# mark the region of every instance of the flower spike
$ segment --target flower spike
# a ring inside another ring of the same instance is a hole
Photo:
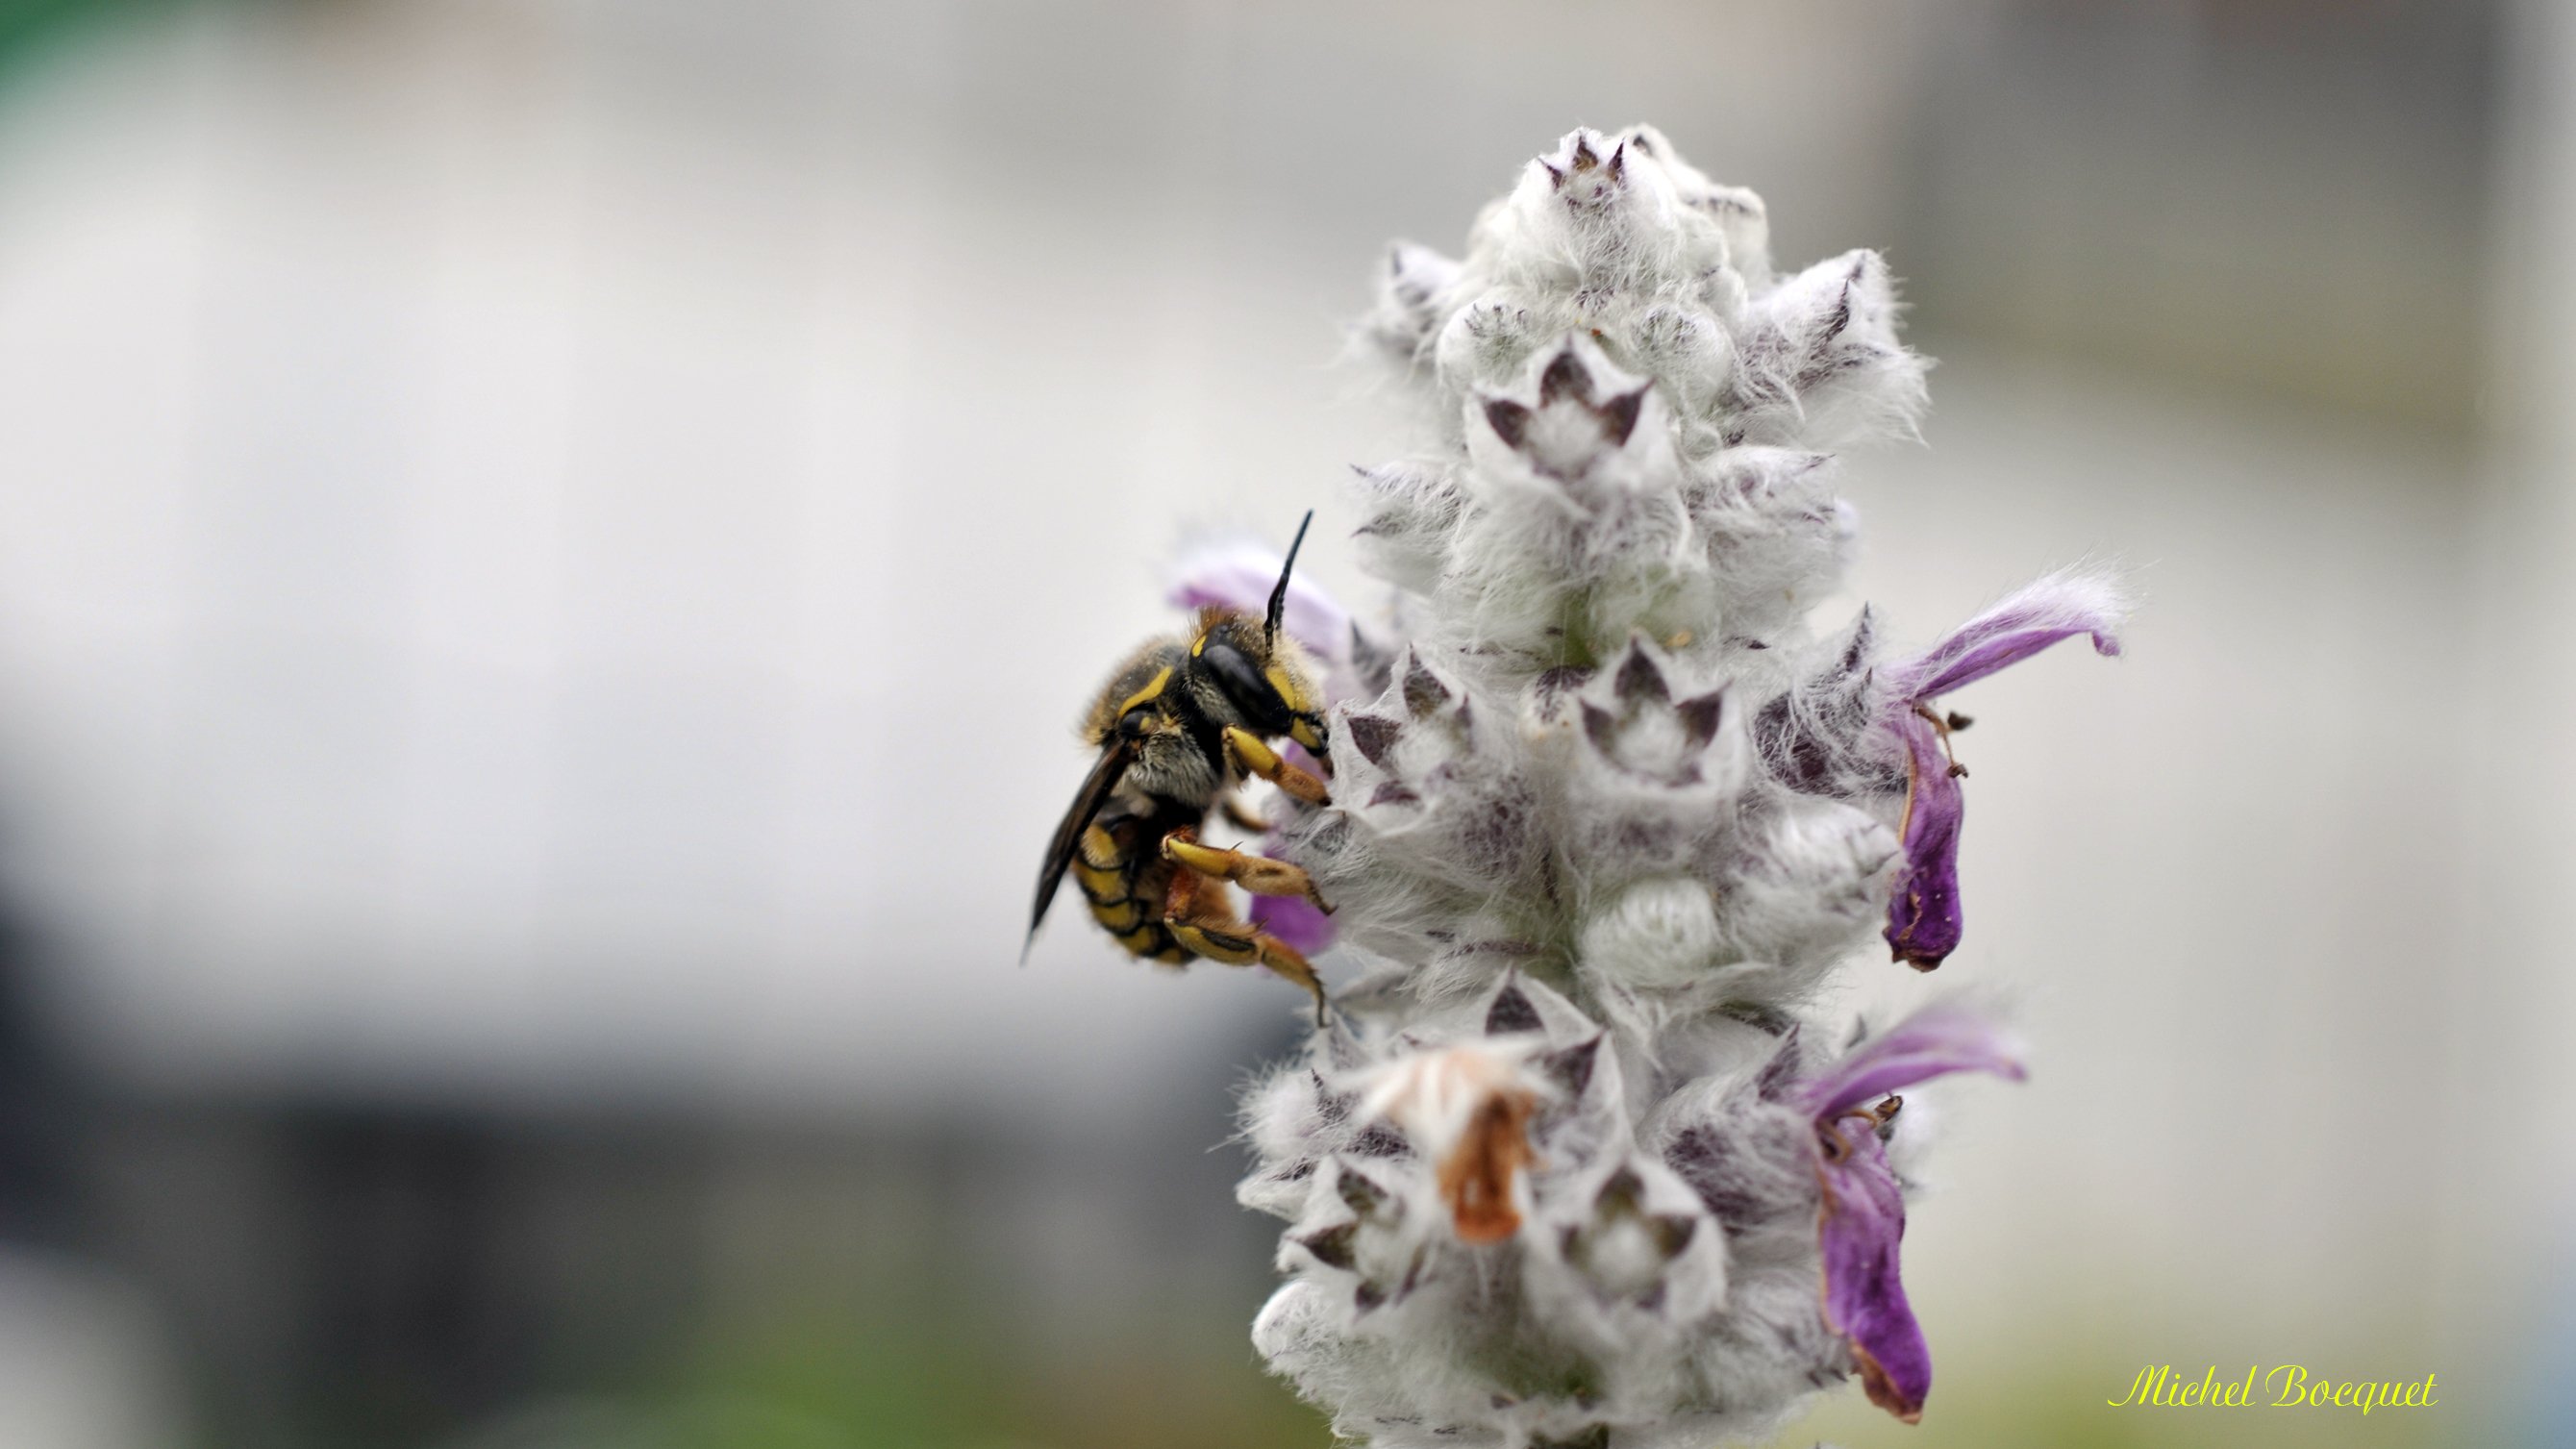
[[[1911,657],[1889,653],[1877,613],[1826,636],[1814,621],[1854,556],[1859,516],[1836,491],[1849,444],[1913,435],[1927,365],[1898,336],[1902,310],[1887,262],[1865,250],[1777,269],[1761,198],[1699,173],[1659,131],[1574,130],[1518,171],[1454,256],[1407,244],[1385,259],[1357,339],[1431,422],[1402,460],[1356,469],[1355,562],[1389,589],[1390,608],[1360,627],[1292,580],[1279,626],[1322,660],[1331,711],[1330,803],[1283,807],[1263,849],[1302,870],[1336,911],[1328,924],[1295,894],[1255,899],[1251,919],[1287,949],[1331,939],[1347,979],[1299,1060],[1269,1071],[1247,1095],[1242,1122],[1258,1159],[1237,1197],[1281,1219],[1280,1286],[1253,1326],[1264,1359],[1331,1415],[1337,1437],[1375,1449],[1653,1449],[1766,1438],[1803,1397],[1842,1382],[1909,1422],[1924,1413],[1932,1355],[1899,1271],[1906,1212],[1898,1094],[1955,1071],[2022,1076],[2018,1046],[1965,1008],[1935,1007],[1836,1055],[1831,978],[1878,937],[1927,968],[1958,944],[1961,783],[1942,697],[2069,637],[2117,652],[2118,591],[2087,573],[2043,578]],[[1185,569],[1182,601],[1258,612],[1282,559],[1256,549]]]

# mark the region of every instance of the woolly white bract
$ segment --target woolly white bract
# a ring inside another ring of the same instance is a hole
[[[1306,1054],[1250,1093],[1246,1126],[1260,1158],[1240,1200],[1289,1221],[1277,1262],[1287,1279],[1254,1328],[1259,1349],[1350,1436],[1386,1446],[1694,1446],[1769,1427],[1806,1394],[1855,1374],[1894,1413],[1917,1414],[1931,1369],[1894,1272],[1903,1205],[1881,1144],[1896,1130],[1896,1088],[1948,1070],[2019,1071],[1989,1029],[1954,1011],[1903,1025],[1837,1060],[1805,1017],[1819,983],[1875,930],[1927,968],[1956,940],[1957,786],[1931,696],[2077,632],[2109,645],[2117,599],[2101,583],[2060,577],[1987,613],[1917,660],[1882,659],[1868,616],[1816,638],[1806,616],[1838,583],[1855,532],[1830,449],[1913,429],[1925,365],[1900,343],[1888,268],[1866,250],[1775,275],[1760,198],[1703,177],[1651,129],[1571,133],[1476,222],[1464,260],[1398,245],[1364,333],[1438,419],[1422,455],[1361,473],[1363,563],[1403,593],[1393,634],[1354,639],[1330,744],[1333,804],[1286,818],[1274,843],[1335,903],[1338,946],[1364,968]],[[1229,561],[1243,581],[1267,582],[1268,560]]]

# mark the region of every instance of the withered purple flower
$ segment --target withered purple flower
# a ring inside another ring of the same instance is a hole
[[[1960,724],[1933,709],[1935,699],[2077,635],[2090,635],[2097,653],[2115,657],[2121,650],[2114,631],[2124,610],[2120,596],[2107,582],[2090,574],[2060,573],[2041,579],[1966,622],[1920,656],[1884,667],[1884,722],[1904,748],[1906,791],[1900,838],[1905,860],[1890,900],[1885,936],[1895,957],[1925,971],[1935,968],[1958,946],[1964,928],[1958,878],[1958,850],[1964,803],[1959,782],[1965,773],[1950,754],[1949,735]]]
[[[1871,1401],[1909,1423],[1918,1420],[1931,1380],[1930,1353],[1899,1278],[1899,1246],[1906,1223],[1901,1190],[1883,1145],[1900,1101],[1892,1093],[1935,1077],[1961,1071],[1984,1071],[2019,1081],[2026,1075],[2016,1046],[1990,1022],[1960,1007],[1927,1008],[1865,1043],[1802,1087],[1798,1099],[1814,1116],[1824,1303],[1829,1325],[1846,1338]]]

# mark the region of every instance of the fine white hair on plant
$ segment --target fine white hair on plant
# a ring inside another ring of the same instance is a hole
[[[1870,612],[1817,629],[1810,615],[1840,587],[1857,523],[1834,489],[1840,448],[1913,434],[1927,365],[1899,341],[1893,277],[1872,251],[1775,272],[1762,200],[1694,170],[1650,127],[1569,133],[1476,220],[1463,258],[1397,245],[1358,335],[1439,420],[1414,457],[1357,471],[1359,559],[1400,601],[1387,627],[1360,624],[1320,597],[1291,595],[1286,623],[1331,665],[1330,804],[1276,807],[1266,848],[1306,869],[1337,913],[1263,901],[1270,927],[1357,966],[1304,1053],[1248,1093],[1244,1122],[1257,1159],[1240,1201],[1287,1221],[1277,1261],[1286,1281],[1254,1325],[1258,1348],[1350,1438],[1396,1449],[1678,1449],[1768,1430],[1818,1388],[1856,1377],[1872,1400],[1909,1421],[1923,1410],[1931,1359],[1897,1273],[1906,1181],[1889,1162],[1905,1091],[1958,1070],[2020,1077],[2018,1050],[1986,1017],[1954,1003],[1840,1042],[1816,999],[1875,930],[1898,961],[1931,970],[1962,938],[1957,856],[1963,796],[1942,696],[2068,637],[2114,654],[2121,595],[2098,573],[2051,574],[1913,654],[1890,653]],[[1248,608],[1278,571],[1273,554],[1217,549],[1186,563],[1174,598]]]

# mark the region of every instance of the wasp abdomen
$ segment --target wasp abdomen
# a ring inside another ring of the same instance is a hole
[[[1133,816],[1093,824],[1083,833],[1072,873],[1096,920],[1132,955],[1172,964],[1186,963],[1191,954],[1171,934],[1162,917],[1172,867],[1158,851],[1161,832],[1145,829],[1145,822]]]

